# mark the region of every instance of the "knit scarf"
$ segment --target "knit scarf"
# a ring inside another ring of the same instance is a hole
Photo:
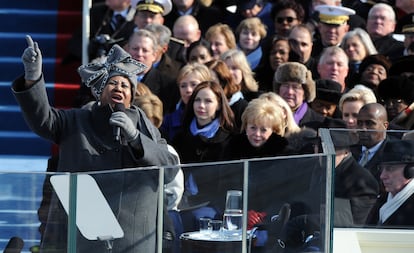
[[[306,102],[303,102],[301,106],[294,112],[294,118],[295,122],[299,125],[300,120],[303,118],[308,108],[308,106]]]
[[[385,203],[380,209],[379,212],[379,217],[380,217],[379,221],[381,224],[385,222],[406,200],[414,193],[414,180],[410,180],[410,182],[399,192],[394,196],[391,195],[391,193],[388,193],[387,201]]]
[[[198,128],[196,118],[194,118],[191,123],[190,126],[190,130],[193,136],[200,135],[205,137],[209,139],[210,138],[214,137],[214,136],[218,130],[220,125],[219,124],[219,120],[217,119],[213,120],[212,122],[205,126],[201,128]]]

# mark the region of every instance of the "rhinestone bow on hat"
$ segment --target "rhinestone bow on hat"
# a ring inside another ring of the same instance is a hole
[[[127,52],[122,49],[119,45],[115,44],[108,53],[106,61],[103,63],[95,62],[80,66],[78,69],[79,74],[83,83],[88,87],[90,87],[95,98],[99,100],[101,94],[109,78],[113,76],[124,76],[128,78],[136,91],[137,83],[137,74],[143,72],[147,67],[143,64],[133,59]]]

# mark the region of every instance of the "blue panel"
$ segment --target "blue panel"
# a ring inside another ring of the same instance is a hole
[[[34,33],[56,33],[57,29],[57,11],[41,12],[30,12],[23,10],[4,10],[4,9],[0,11],[0,31],[5,32],[9,32]]]
[[[59,1],[45,0],[36,1],[30,0],[17,0],[13,1],[2,1],[1,5],[3,9],[4,8],[13,8],[24,9],[45,10],[56,10],[58,7]],[[74,1],[72,0],[63,0],[66,1]]]
[[[29,34],[33,39],[33,40],[37,41],[42,52],[42,56],[46,58],[54,58],[56,54],[56,34],[47,34],[29,33],[0,33],[1,42],[2,46],[0,48],[0,55],[3,59],[3,57],[13,57],[20,58],[24,50],[28,46],[25,38],[26,34]]]

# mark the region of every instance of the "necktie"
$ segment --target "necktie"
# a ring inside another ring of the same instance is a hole
[[[124,18],[121,14],[117,14],[114,16],[113,17],[111,21],[111,25],[114,30],[116,30],[121,26],[125,19]]]
[[[362,167],[366,167],[365,166],[369,160],[369,151],[367,148],[362,154],[362,156],[359,162],[359,163]]]

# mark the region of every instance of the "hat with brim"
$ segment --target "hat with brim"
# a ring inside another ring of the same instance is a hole
[[[262,2],[262,0],[241,0],[237,2],[237,11],[242,11],[246,10],[251,9],[257,4],[261,4]]]
[[[414,163],[414,141],[412,140],[390,140],[392,141],[387,141],[385,145],[384,150],[381,161],[381,164],[399,164]]]
[[[389,70],[389,75],[400,75],[404,73],[414,73],[414,67],[413,69],[414,63],[414,55],[406,55],[408,56],[403,56],[393,61],[392,65]]]
[[[172,5],[171,0],[142,0],[137,2],[136,9],[138,11],[149,11],[155,13],[160,14],[164,16],[170,13],[172,9]]]
[[[332,80],[326,79],[318,79],[320,80],[316,80],[316,99],[322,100],[333,104],[338,104],[340,99],[342,95],[342,86],[337,82]]]
[[[340,6],[323,5],[319,5],[315,7],[315,11],[319,11],[319,22],[325,23],[326,24],[337,25],[341,25],[345,23],[349,20],[349,15],[355,15],[355,11],[349,8]]]
[[[402,99],[405,103],[410,104],[414,101],[414,79],[404,76],[391,76],[381,81],[378,86],[378,94],[382,100],[392,99]]]
[[[404,16],[399,19],[398,19],[395,31],[395,33],[409,34],[414,33],[414,13],[412,13]]]
[[[336,150],[348,148],[352,145],[351,140],[350,132],[346,130],[342,130],[334,129],[336,130],[331,130],[330,133],[332,140],[332,142]],[[343,127],[344,128],[347,126]]]

